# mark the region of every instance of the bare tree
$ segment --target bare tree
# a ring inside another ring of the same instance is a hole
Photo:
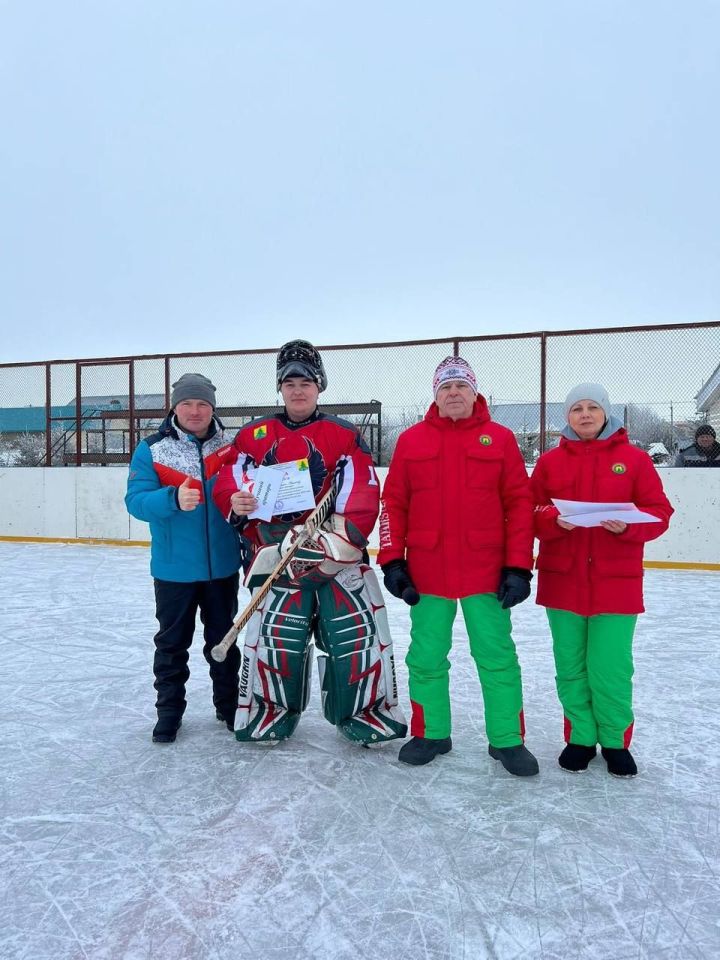
[[[45,454],[45,433],[31,433],[27,431],[12,440],[3,438],[4,456],[8,458],[7,465],[18,466],[37,466],[43,461]]]
[[[380,449],[380,464],[388,467],[399,436],[402,432],[422,420],[426,411],[421,405],[417,404],[409,408],[405,408],[391,418],[386,414],[383,421],[383,430]]]
[[[631,441],[646,450],[652,443],[663,443],[669,452],[675,448],[675,441],[673,437],[673,430],[670,422],[646,406],[628,404],[626,408],[627,424],[628,433]]]

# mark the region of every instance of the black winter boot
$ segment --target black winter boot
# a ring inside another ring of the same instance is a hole
[[[563,750],[558,758],[558,762],[561,767],[569,772],[578,773],[586,771],[590,762],[596,757],[596,746],[585,746],[576,744],[568,743]]]
[[[217,708],[216,711],[216,719],[221,722],[225,723],[230,732],[234,732],[234,717],[235,711],[227,712]]]
[[[182,724],[182,719],[174,716],[160,716],[153,730],[152,737],[153,742],[158,743],[171,743],[175,741],[177,732]]]
[[[452,748],[452,742],[450,737],[439,739],[432,739],[421,737],[414,737],[402,746],[399,752],[398,759],[403,762],[412,765],[423,765],[429,763],[438,755],[448,753]]]
[[[612,776],[629,778],[637,775],[637,767],[632,755],[628,749],[608,748],[602,747],[601,752],[607,764],[608,771]]]
[[[533,776],[539,774],[539,768],[537,760],[524,745],[520,745],[498,749],[489,744],[488,751],[490,756],[501,761],[504,768],[511,774],[515,776]]]

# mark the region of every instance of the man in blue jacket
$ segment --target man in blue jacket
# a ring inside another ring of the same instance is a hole
[[[171,409],[157,433],[140,442],[132,458],[125,501],[130,515],[149,523],[151,535],[151,573],[154,579],[157,618],[160,628],[155,637],[154,667],[157,719],[152,736],[153,742],[174,743],[186,707],[185,686],[189,676],[188,661],[198,608],[204,628],[204,655],[210,667],[216,716],[232,730],[238,695],[239,651],[234,645],[223,663],[216,663],[209,653],[228,631],[236,614],[241,544],[235,531],[225,521],[213,503],[211,493],[218,470],[232,449],[215,414],[215,387],[203,374],[185,373],[172,387]]]

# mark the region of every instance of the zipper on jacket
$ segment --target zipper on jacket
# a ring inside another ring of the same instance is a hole
[[[209,575],[209,579],[213,580],[211,557],[208,501],[209,491],[206,485],[205,469],[203,451],[203,441],[198,438],[197,442],[200,461],[200,469],[204,500],[203,506],[205,511],[205,521],[206,549],[207,563]]]

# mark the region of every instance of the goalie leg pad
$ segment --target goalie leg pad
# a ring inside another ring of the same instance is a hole
[[[235,718],[235,736],[238,741],[268,741],[286,739],[291,736],[308,701],[311,675],[310,628],[314,605],[314,594],[275,585],[247,626],[240,672],[239,703]]]
[[[373,571],[367,565],[356,565],[340,572],[331,583],[318,590],[319,616],[318,664],[324,715],[350,740],[362,743],[377,743],[407,736],[407,724],[398,703],[391,641],[380,590]]]

